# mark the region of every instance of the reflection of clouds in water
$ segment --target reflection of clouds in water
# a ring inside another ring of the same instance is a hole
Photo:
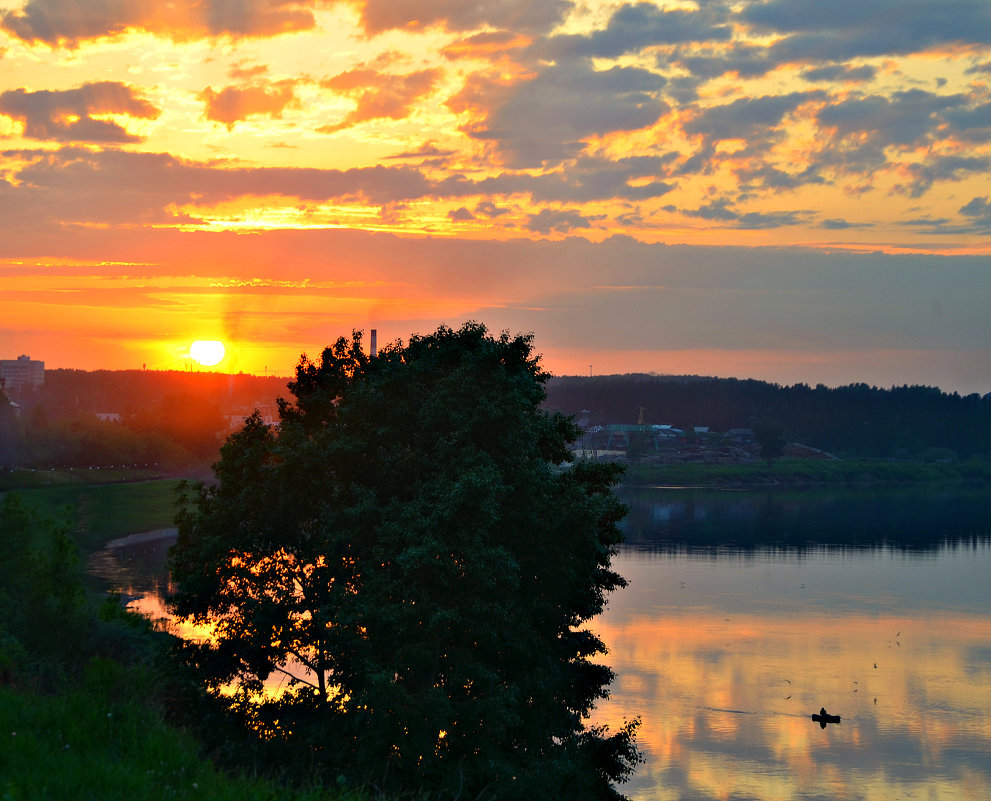
[[[643,716],[638,741],[648,760],[623,792],[638,800],[733,797],[759,799],[807,797],[886,799],[899,785],[919,794],[938,789],[941,798],[983,798],[991,788],[991,726],[979,711],[991,708],[991,682],[973,682],[971,652],[991,646],[991,617],[948,616],[914,617],[836,615],[796,608],[791,618],[731,614],[674,608],[612,622],[608,614],[594,626],[610,647],[609,663],[617,673],[611,700],[597,712],[597,718],[616,726],[623,717]],[[809,718],[823,704],[844,721],[823,731]],[[894,632],[900,632],[901,649],[889,648]]]

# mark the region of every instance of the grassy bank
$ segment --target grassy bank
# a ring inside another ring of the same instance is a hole
[[[143,701],[154,694],[146,672],[104,659],[95,659],[88,664],[74,687],[61,693],[45,695],[0,686],[0,798],[4,801],[144,801],[182,799],[209,799],[213,801],[309,801],[360,798],[316,787],[305,790],[284,787],[269,779],[231,775],[198,756],[198,742],[188,733],[175,729],[153,708]]]
[[[102,603],[84,590],[80,558],[117,536],[172,525],[176,480],[94,486],[69,484],[17,491],[0,500],[0,801],[192,799],[263,801],[357,801],[365,796],[334,787],[325,788],[310,775],[285,776],[277,772],[280,765],[255,762],[249,768],[237,748],[229,748],[222,768],[202,755],[206,739],[214,749],[225,734],[204,721],[198,696],[182,683],[166,654],[170,637],[153,631],[147,621],[123,611],[114,600]]]
[[[50,520],[66,529],[84,557],[110,540],[137,532],[172,526],[175,514],[175,492],[179,479],[158,479],[160,480],[95,485],[89,484],[69,483],[15,490],[27,507],[35,511],[41,518]]]
[[[900,462],[870,459],[819,460],[815,459],[781,458],[771,464],[714,464],[696,463],[674,464],[631,464],[627,468],[623,483],[637,485],[705,486],[722,487],[773,485],[956,482],[991,481],[991,461],[975,460],[940,463]]]

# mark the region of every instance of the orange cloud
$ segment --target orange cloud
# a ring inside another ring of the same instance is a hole
[[[357,68],[326,80],[320,85],[352,96],[357,102],[356,108],[339,123],[318,128],[320,132],[331,133],[367,121],[384,118],[397,120],[408,116],[416,101],[429,94],[440,77],[440,69],[428,69],[397,76],[379,72],[368,68]]]
[[[218,92],[207,86],[199,96],[207,105],[206,118],[224,124],[231,130],[236,122],[255,115],[267,115],[273,118],[280,118],[285,109],[298,107],[299,103],[295,95],[293,81],[281,81],[268,87],[260,85],[241,87],[229,86]]]
[[[441,52],[449,59],[473,58],[478,59],[492,59],[502,57],[511,51],[523,48],[533,43],[531,38],[511,31],[486,31],[457,41],[444,48]]]

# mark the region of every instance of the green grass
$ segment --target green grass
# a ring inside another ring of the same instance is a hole
[[[214,801],[315,801],[329,799],[358,801],[360,796],[314,787],[298,791],[259,777],[233,777],[197,755],[198,745],[193,737],[170,726],[141,699],[150,691],[145,674],[106,660],[94,660],[74,688],[58,695],[39,695],[0,686],[0,801],[153,801],[169,799],[200,799]]]
[[[173,526],[175,514],[175,489],[180,480],[174,479],[161,479],[152,481],[95,485],[68,484],[17,490],[27,507],[35,509],[40,516],[60,524],[65,523],[82,553],[87,554],[102,547],[107,541],[137,532]]]

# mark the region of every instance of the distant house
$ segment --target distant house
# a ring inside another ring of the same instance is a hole
[[[608,434],[608,438],[606,448],[611,449],[616,448],[623,449],[628,448],[632,434],[646,431],[647,427],[640,424],[609,424],[606,428]]]
[[[29,355],[21,355],[16,359],[0,360],[0,378],[3,378],[6,389],[20,390],[26,388],[35,388],[44,384],[44,362],[30,359]]]

